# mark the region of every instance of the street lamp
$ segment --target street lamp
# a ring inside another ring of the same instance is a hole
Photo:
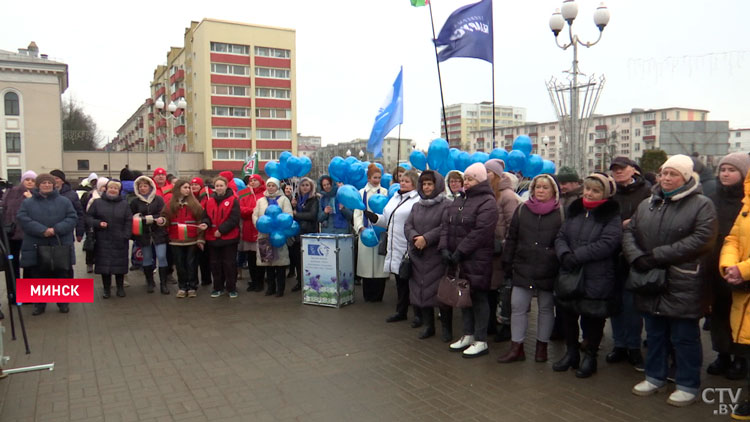
[[[167,123],[168,136],[167,139],[167,171],[177,177],[179,174],[177,155],[181,147],[174,134],[174,122],[178,117],[173,114],[179,109],[182,113],[187,107],[187,103],[185,99],[181,97],[177,102],[171,101],[166,107],[166,113],[165,110],[165,103],[161,97],[154,104],[157,111],[161,117],[166,119]],[[169,123],[172,122],[171,129]]]
[[[573,46],[573,58],[572,67],[570,72],[572,76],[569,87],[570,95],[570,118],[570,137],[565,152],[566,159],[565,164],[587,173],[586,146],[586,139],[585,132],[588,127],[589,117],[596,105],[604,81],[602,77],[598,87],[593,77],[586,84],[578,84],[578,78],[580,71],[578,64],[578,45],[588,48],[598,43],[601,39],[603,31],[610,19],[610,14],[606,6],[601,2],[594,14],[594,22],[599,30],[598,38],[593,42],[585,42],[572,32],[572,25],[578,14],[578,6],[574,0],[565,0],[560,9],[556,10],[549,19],[549,26],[555,38],[556,45],[564,51]],[[585,125],[579,127],[579,89],[591,90],[591,95],[584,95],[584,106],[581,111]],[[568,25],[568,42],[561,45],[557,36],[563,31],[566,21]],[[556,99],[553,93],[555,90],[558,94],[563,90],[551,83],[548,87],[554,104]],[[565,121],[565,105],[560,105],[558,112],[561,122]],[[556,107],[561,104],[558,98]]]

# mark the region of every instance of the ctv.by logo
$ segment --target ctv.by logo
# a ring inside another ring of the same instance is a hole
[[[717,408],[713,410],[713,415],[729,415],[737,408],[741,392],[741,388],[734,389],[730,388],[705,388],[701,394],[702,401],[707,404],[716,404]]]

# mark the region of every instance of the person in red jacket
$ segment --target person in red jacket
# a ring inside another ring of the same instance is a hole
[[[209,249],[199,250],[197,256],[200,275],[200,284],[204,286],[212,284],[212,280],[209,255]],[[205,210],[207,201],[213,193],[213,191],[210,187],[206,186],[204,180],[199,177],[195,177],[190,181],[191,190],[193,194]]]
[[[156,193],[164,199],[165,203],[169,203],[172,193],[173,189],[173,185],[168,182],[167,177],[167,171],[163,168],[158,168],[154,170],[152,178],[156,185]]]
[[[220,176],[214,182],[214,193],[206,202],[205,206],[206,216],[203,221],[209,226],[205,234],[205,238],[209,248],[209,254],[214,285],[211,297],[216,298],[222,295],[225,290],[230,298],[238,297],[236,286],[237,277],[236,258],[239,239],[240,208],[238,199],[232,190],[228,186],[228,180]]]
[[[246,291],[254,291],[258,292],[263,291],[264,277],[265,270],[261,267],[257,266],[256,259],[258,232],[252,220],[252,215],[258,200],[263,197],[266,189],[265,183],[259,174],[255,174],[250,176],[247,187],[239,192],[240,214],[242,221],[242,229],[239,249],[241,253],[247,253],[247,258],[250,275],[250,282]]]
[[[219,176],[223,177],[227,180],[228,184],[228,188],[232,190],[235,194],[239,191],[238,190],[236,183],[234,181],[234,176],[233,172],[229,171],[223,171],[219,173]]]

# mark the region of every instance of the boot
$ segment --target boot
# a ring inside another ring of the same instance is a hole
[[[453,335],[452,332],[452,308],[450,309],[441,309],[440,312],[441,332],[442,334],[441,338],[444,343],[451,343]]]
[[[276,295],[276,297],[281,297],[284,295],[285,291],[285,281],[287,280],[283,279],[285,280],[277,280]]]
[[[423,321],[422,308],[416,306],[412,306],[413,310],[414,317],[410,325],[413,328],[418,328],[422,326],[423,325]]]
[[[120,279],[121,280],[116,280],[116,295],[119,297],[125,297],[126,295],[124,288],[124,280]]]
[[[154,291],[155,283],[153,270],[154,272],[154,266],[144,266],[143,269],[147,284],[147,292],[149,293],[153,293]]]
[[[726,373],[725,377],[730,380],[740,380],[746,378],[748,369],[747,366],[747,362],[745,358],[736,355],[731,365],[728,369]]]
[[[426,307],[421,309],[423,323],[425,327],[420,333],[418,337],[420,339],[425,339],[431,337],[435,335],[435,328],[434,311],[432,307]]]
[[[584,354],[579,368],[574,375],[579,378],[587,378],[596,373],[597,369],[597,354],[595,350],[589,349],[584,352]]]
[[[511,339],[511,330],[509,324],[498,324],[499,326],[496,333],[494,337],[494,342],[502,342],[507,341]]]
[[[523,342],[511,342],[511,346],[510,350],[503,355],[498,358],[497,361],[499,363],[509,363],[517,361],[524,361],[525,359],[524,345]]]
[[[548,343],[537,340],[536,344],[535,355],[535,361],[538,362],[545,362],[548,360],[548,356],[547,349]]]
[[[102,299],[106,299],[110,298],[111,294],[111,279],[107,280],[102,280],[103,290]]]
[[[721,375],[725,374],[730,367],[732,362],[730,354],[724,353],[719,353],[718,357],[708,366],[706,370],[708,374],[713,375]]]
[[[159,267],[158,270],[160,282],[160,290],[161,294],[167,295],[171,293],[170,292],[168,286],[167,287],[168,281],[168,271],[167,267]]]
[[[575,369],[579,369],[580,353],[579,344],[569,345],[567,346],[566,353],[561,360],[553,364],[553,371],[560,372],[564,372],[571,368]]]

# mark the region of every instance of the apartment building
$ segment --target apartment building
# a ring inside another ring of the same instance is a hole
[[[729,129],[729,152],[750,152],[750,128],[740,128],[736,129]]]
[[[449,141],[450,146],[470,152],[477,151],[470,141],[472,132],[488,130],[492,131],[492,102],[483,102],[478,104],[468,103],[463,103],[446,106],[446,121],[448,128],[448,138],[446,136],[441,109],[440,116],[441,137]],[[495,128],[521,125],[526,122],[526,109],[522,107],[495,105]],[[482,152],[485,149],[477,149]]]

